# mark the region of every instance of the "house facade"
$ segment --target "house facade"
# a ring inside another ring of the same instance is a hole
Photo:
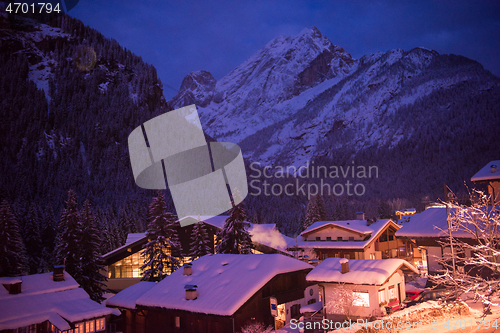
[[[301,255],[322,260],[329,258],[343,258],[360,260],[369,259],[406,258],[409,252],[405,242],[396,238],[395,234],[401,227],[395,223],[390,219],[379,220],[374,222],[369,220],[360,219],[358,220],[334,221],[322,221],[316,222],[301,233],[293,247],[289,247],[289,250],[297,249],[301,251]]]
[[[142,282],[122,291],[108,300],[107,306],[119,308],[124,312],[125,325],[123,329],[125,333],[138,332],[181,332],[186,333],[193,332],[202,333],[215,332],[219,333],[240,332],[242,328],[249,324],[259,322],[267,326],[275,324],[270,311],[270,297],[276,297],[278,305],[278,311],[285,324],[289,319],[300,317],[300,308],[307,302],[317,302],[314,298],[304,298],[304,291],[309,292],[307,288],[315,288],[307,283],[306,276],[314,267],[301,261],[279,254],[257,254],[241,255],[215,254],[202,257],[174,272],[159,283],[150,284]]]
[[[3,286],[0,290],[0,332],[4,333],[25,332],[50,333],[79,333],[110,332],[107,324],[112,314],[119,316],[119,312],[91,300],[89,296],[68,273],[63,271],[63,267],[58,267],[51,273],[22,276],[13,278],[0,278],[0,282]]]
[[[102,256],[107,272],[104,272],[108,277],[107,285],[108,289],[118,292],[140,281],[142,275],[140,268],[143,264],[143,259],[140,254],[148,240],[145,233],[128,234],[126,244]],[[251,235],[254,246],[254,253],[263,253],[270,254],[274,253],[289,254],[286,250],[288,237],[284,236],[276,229],[275,224],[250,224],[249,232]],[[211,253],[215,253],[216,239],[216,235],[223,228],[224,223],[228,216],[217,216],[208,218],[204,217],[200,217],[198,223],[202,223],[207,231],[210,242]],[[177,231],[182,249],[182,253],[190,253],[190,239],[194,225],[193,223],[183,227],[177,222]],[[175,255],[181,264],[189,262],[192,258],[184,257],[179,253]],[[185,217],[182,222],[189,223],[186,219],[195,219],[197,222],[199,218]],[[172,272],[165,271],[168,275]]]
[[[405,282],[404,273],[418,274],[418,270],[406,261],[401,259],[361,260],[350,260],[343,258],[328,258],[322,262],[307,275],[307,281],[318,284],[322,294],[323,310],[323,317],[329,320],[340,321],[347,319],[367,318],[386,314],[386,307],[398,307],[405,298]]]

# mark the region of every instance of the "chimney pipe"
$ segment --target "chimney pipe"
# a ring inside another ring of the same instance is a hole
[[[341,273],[344,274],[349,272],[349,260],[345,258],[343,258],[340,260],[341,268]]]
[[[359,220],[365,220],[365,213],[363,212],[356,212],[356,219]]]
[[[66,280],[64,278],[64,270],[65,266],[63,265],[56,265],[55,267],[54,265],[53,277],[53,281],[57,282]]]
[[[185,285],[186,296],[185,299],[188,300],[193,300],[197,299],[197,285]]]
[[[20,277],[3,277],[5,278],[1,278],[1,282],[4,287],[8,292],[10,294],[17,294],[21,293],[21,287],[22,281]]]
[[[192,264],[190,263],[187,263],[183,264],[183,271],[184,269],[183,274],[187,276],[193,275],[192,274]]]

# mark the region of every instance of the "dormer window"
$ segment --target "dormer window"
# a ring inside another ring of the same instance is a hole
[[[321,239],[321,237],[316,237],[316,241],[320,241]]]
[[[354,237],[349,237],[349,241],[354,241]]]
[[[332,240],[331,237],[326,237],[327,242],[328,241],[331,241]]]
[[[337,237],[337,241],[342,241],[343,239],[341,236],[339,237]]]

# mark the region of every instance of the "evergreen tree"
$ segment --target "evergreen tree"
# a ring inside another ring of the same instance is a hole
[[[105,284],[102,282],[107,280],[107,278],[99,272],[104,268],[100,258],[100,247],[101,241],[98,230],[95,224],[95,220],[88,200],[86,200],[81,213],[82,225],[82,238],[80,243],[81,253],[81,269],[82,273],[81,277],[77,280],[82,288],[87,292],[94,301],[101,302],[106,298],[103,297]]]
[[[42,258],[45,266],[43,270],[46,272],[51,270],[55,264],[54,251],[56,238],[57,234],[56,227],[56,223],[53,211],[50,205],[46,210],[44,216],[43,222],[41,226],[42,252]]]
[[[305,220],[303,224],[303,229],[306,229],[314,223],[318,221],[324,221],[326,218],[326,212],[323,200],[320,195],[314,195],[310,200],[307,207],[306,212]]]
[[[248,229],[251,225],[246,220],[247,218],[243,201],[240,204],[233,207],[230,212],[230,216],[225,221],[223,229],[218,233],[217,238],[218,243],[216,249],[216,253],[237,254],[250,254],[253,248],[253,244]]]
[[[194,225],[192,230],[190,246],[190,251],[189,255],[191,256],[192,260],[203,256],[207,254],[211,253],[210,241],[206,230],[204,226],[203,222],[199,222]]]
[[[148,242],[144,246],[144,250],[140,253],[144,258],[144,265],[140,267],[143,272],[142,281],[160,281],[167,275],[177,269],[180,265],[179,260],[173,255],[178,255],[181,249],[180,244],[175,226],[176,216],[170,212],[166,212],[165,204],[165,199],[161,191],[158,191],[158,195],[153,201],[150,206],[149,217],[150,220],[147,231]]]
[[[17,276],[22,275],[25,271],[26,265],[26,261],[23,242],[19,232],[19,228],[14,215],[11,210],[10,206],[6,200],[3,200],[0,206],[0,276]]]
[[[45,265],[42,259],[42,241],[40,235],[40,218],[38,210],[35,204],[31,204],[27,215],[25,219],[23,234],[23,240],[25,245],[26,253],[28,261],[28,268],[29,274],[35,274],[43,272]]]
[[[80,256],[81,258],[80,243],[82,239],[82,226],[80,217],[77,208],[77,201],[75,192],[73,190],[69,190],[68,195],[68,199],[66,202],[66,206],[61,215],[59,226],[58,243],[56,249],[56,260],[57,264],[65,264],[65,270],[76,279],[82,275]]]

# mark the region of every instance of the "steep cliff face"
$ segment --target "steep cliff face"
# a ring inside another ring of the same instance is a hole
[[[270,166],[279,163],[302,165],[312,158],[323,156],[333,157],[339,149],[353,150],[354,154],[369,147],[393,149],[413,136],[425,136],[425,124],[435,123],[435,119],[453,117],[454,113],[465,112],[470,115],[473,110],[463,111],[468,102],[457,102],[457,93],[463,99],[474,98],[478,93],[483,93],[482,103],[494,97],[500,86],[500,80],[482,67],[479,63],[461,56],[445,55],[423,48],[417,48],[407,51],[396,49],[364,56],[355,60],[342,48],[334,45],[315,28],[305,29],[297,36],[276,38],[230,73],[218,81],[213,92],[211,86],[196,90],[210,91],[211,101],[202,94],[199,113],[207,132],[216,139],[240,143],[246,157]],[[405,116],[420,108],[422,104],[426,106],[418,121],[408,122]],[[459,123],[453,131],[473,136],[468,123]],[[176,107],[183,104],[177,100]],[[453,145],[445,140],[444,145]]]

